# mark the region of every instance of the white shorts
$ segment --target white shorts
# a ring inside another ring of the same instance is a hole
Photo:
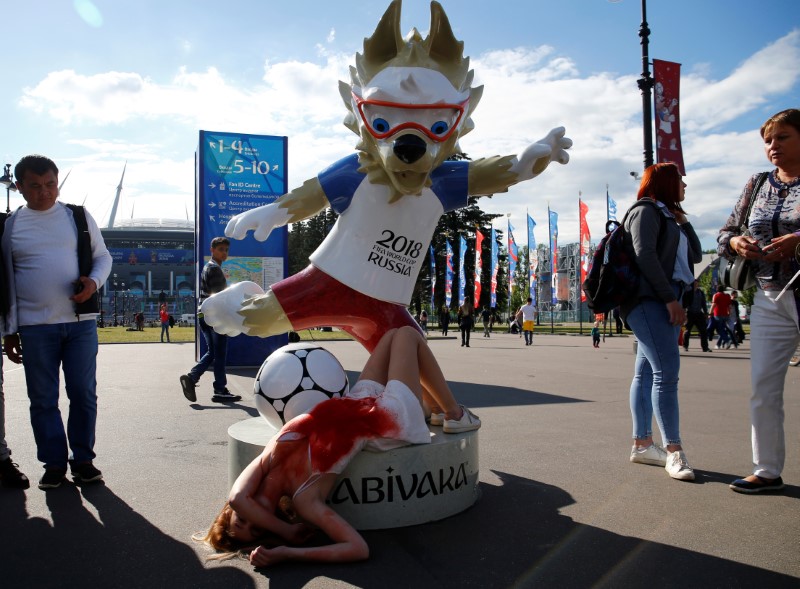
[[[430,443],[430,431],[425,421],[424,415],[420,401],[403,382],[396,380],[389,381],[386,386],[372,380],[359,380],[350,390],[346,397],[356,399],[375,397],[379,407],[393,415],[399,428],[398,433],[391,438],[377,438],[368,440],[364,448],[371,451],[384,451],[410,444],[425,444]]]

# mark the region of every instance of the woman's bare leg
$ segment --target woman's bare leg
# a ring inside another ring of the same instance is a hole
[[[433,354],[424,339],[415,329],[408,327],[401,327],[393,336],[387,376],[388,380],[398,380],[407,385],[421,400],[423,387],[429,392],[437,406],[442,409],[448,419],[459,419],[462,415],[462,410],[456,401]]]

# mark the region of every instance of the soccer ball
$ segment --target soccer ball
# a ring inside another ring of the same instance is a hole
[[[318,345],[307,343],[293,343],[275,350],[264,362],[257,373],[254,386],[255,400],[256,407],[263,418],[276,429],[295,417],[309,411],[320,402],[345,395],[349,389],[349,383],[345,371],[333,354]]]

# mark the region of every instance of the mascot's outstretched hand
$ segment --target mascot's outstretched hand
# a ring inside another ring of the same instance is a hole
[[[242,213],[231,218],[225,229],[225,235],[230,238],[240,240],[244,238],[249,230],[254,230],[253,237],[259,241],[265,241],[273,230],[288,223],[290,219],[290,215],[287,209],[280,206],[276,203],[271,203]]]
[[[222,291],[211,296],[202,303],[200,310],[203,315],[203,320],[217,332],[224,335],[233,336],[248,332],[248,328],[244,326],[244,317],[237,312],[242,308],[243,301],[258,295],[264,294],[264,290],[255,282],[245,281],[233,285]]]
[[[569,155],[567,151],[572,145],[573,141],[565,136],[565,127],[558,127],[553,129],[543,138],[529,146],[518,156],[512,167],[512,171],[518,175],[518,181],[524,181],[536,177],[545,170],[550,163],[554,161],[563,164],[567,164],[569,160]]]

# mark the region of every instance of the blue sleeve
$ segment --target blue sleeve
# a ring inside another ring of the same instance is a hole
[[[462,208],[468,204],[468,171],[469,161],[446,161],[431,173],[432,189],[437,196],[446,212]]]
[[[339,215],[348,208],[356,189],[367,176],[357,171],[359,167],[358,154],[353,154],[334,163],[318,174],[318,179],[333,210]]]

